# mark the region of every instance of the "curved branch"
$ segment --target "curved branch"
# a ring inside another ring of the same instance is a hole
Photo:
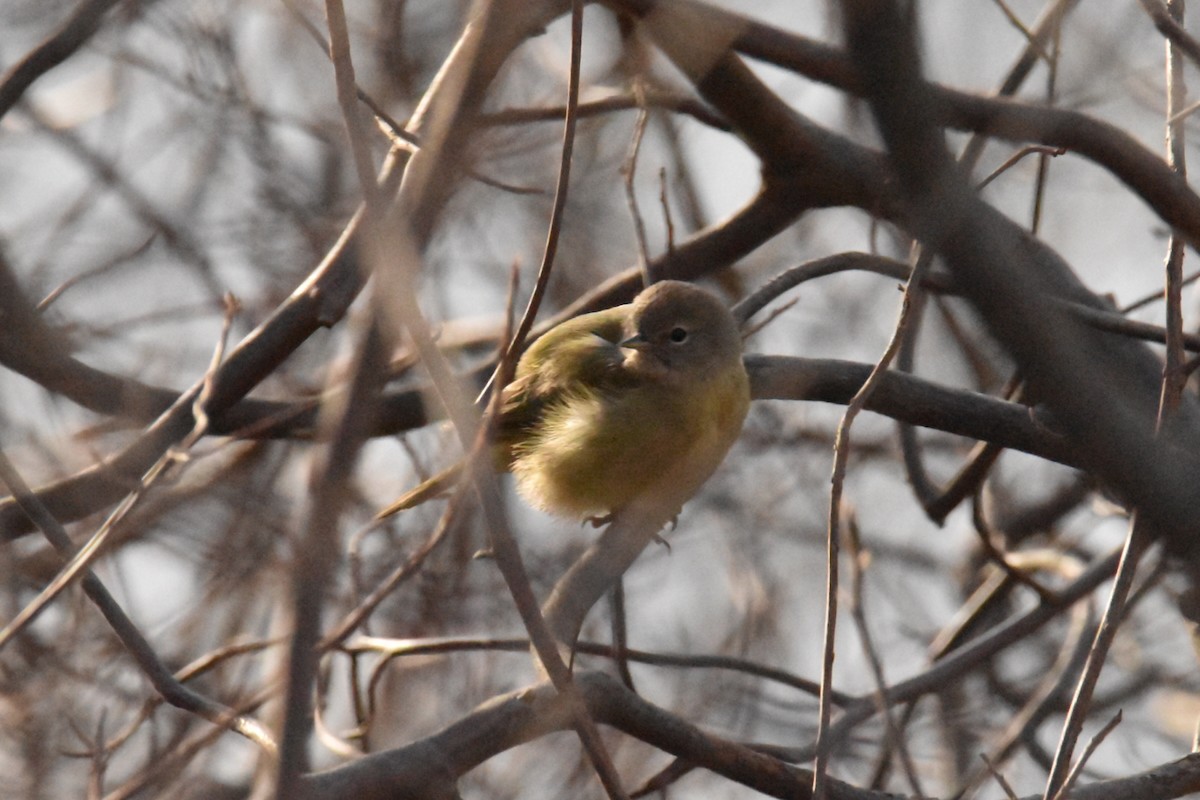
[[[951,128],[1013,140],[1066,148],[1102,166],[1141,197],[1165,221],[1186,237],[1191,246],[1200,249],[1200,197],[1157,155],[1121,129],[1079,112],[1033,105],[1009,99],[984,97],[929,83],[931,121]],[[749,57],[779,66],[861,98],[866,91],[862,76],[849,55],[842,50],[729,11],[718,9],[694,0],[605,0],[605,4],[643,18],[651,12],[691,16],[701,24],[728,31],[729,47]],[[745,122],[731,115],[729,107],[712,101],[709,86],[697,85],[708,100],[740,130]],[[785,132],[777,131],[766,137],[754,136],[749,143],[762,156],[756,144],[766,141],[786,142]],[[775,159],[765,159],[768,169],[778,165]],[[757,103],[746,101],[745,108],[757,110]]]
[[[350,797],[371,800],[402,798],[453,798],[457,779],[494,756],[568,726],[570,717],[567,702],[546,683],[490,699],[466,716],[437,733],[408,746],[369,755],[339,767],[304,778],[302,800]],[[591,714],[599,721],[689,763],[773,797],[806,800],[811,797],[811,773],[746,746],[709,734],[687,721],[627,690],[616,678],[596,671],[576,674],[575,683]],[[1167,800],[1200,790],[1200,754],[1192,754],[1132,776],[1075,788],[1071,796],[1075,800]],[[901,800],[903,795],[862,789],[830,778],[827,796],[832,800]]]
[[[494,698],[440,732],[410,746],[367,756],[346,765],[307,777],[303,800],[353,796],[368,800],[402,797],[453,797],[455,779],[501,752],[567,727],[571,716],[567,703],[548,683]],[[615,679],[601,672],[577,673],[574,682],[590,713],[598,720],[662,749],[774,797],[806,798],[807,772],[744,746],[708,734],[684,720],[636,696]],[[830,796],[847,800],[881,800],[885,795],[859,791],[844,783]]]
[[[1080,466],[1079,458],[1069,443],[1055,432],[1059,425],[1042,411],[971,391],[949,389],[905,373],[891,372],[884,375],[865,408],[900,421],[994,443],[1070,466]],[[751,379],[752,396],[756,399],[812,400],[840,404],[846,404],[866,379],[872,367],[867,364],[835,360],[777,356],[747,355],[745,360]]]

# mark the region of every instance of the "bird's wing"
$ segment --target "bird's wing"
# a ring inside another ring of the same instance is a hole
[[[506,390],[498,430],[498,441],[512,445],[541,419],[546,408],[564,401],[573,394],[607,392],[628,385],[632,377],[623,367],[624,358],[619,344],[625,336],[624,321],[629,314],[626,306],[577,317],[554,328],[533,344],[520,361],[515,378]]]

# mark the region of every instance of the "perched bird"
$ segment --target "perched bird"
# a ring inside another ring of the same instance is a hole
[[[688,283],[662,280],[645,290],[630,304],[580,316],[560,324],[538,339],[520,359],[512,382],[505,390],[493,448],[496,469],[513,472],[518,492],[534,507],[554,514],[584,518],[614,514],[637,499],[666,503],[672,516],[717,467],[740,432],[749,404],[749,382],[741,358],[741,339],[735,319],[716,297]],[[461,463],[434,476],[378,513],[379,520],[442,493],[459,478]]]

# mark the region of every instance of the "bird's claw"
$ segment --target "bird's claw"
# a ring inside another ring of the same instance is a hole
[[[581,525],[590,525],[594,528],[599,528],[609,524],[615,519],[616,514],[610,513],[609,514],[585,517],[582,521]],[[660,535],[656,533],[653,537],[655,542],[666,547],[671,552],[671,547],[670,543]],[[678,514],[674,514],[670,519],[669,524],[672,531],[676,530],[678,521]]]

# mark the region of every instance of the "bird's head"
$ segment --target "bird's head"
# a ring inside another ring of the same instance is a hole
[[[736,323],[727,308],[713,295],[691,284],[678,281],[661,281],[642,292],[634,301],[629,322],[629,336],[620,343],[622,347],[635,351],[634,359],[648,372],[654,372],[668,378],[701,378],[716,372],[734,360],[740,360],[741,339]]]

